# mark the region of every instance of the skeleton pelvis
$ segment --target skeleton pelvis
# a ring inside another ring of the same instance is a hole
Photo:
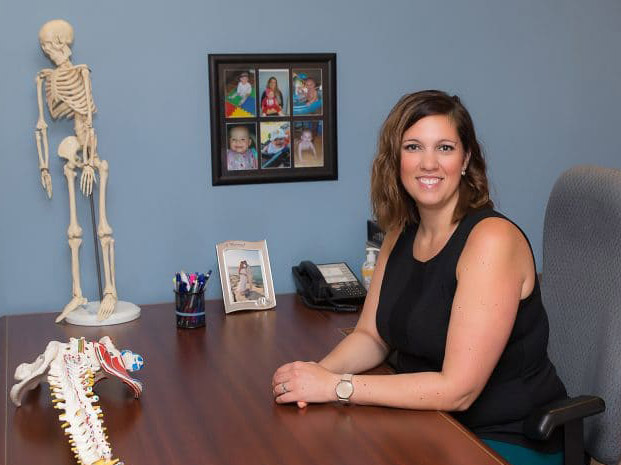
[[[78,156],[77,157],[77,152],[81,150],[82,147],[78,140],[77,136],[70,136],[63,139],[58,148],[58,153],[59,157],[63,158],[75,164],[80,165],[80,160]]]

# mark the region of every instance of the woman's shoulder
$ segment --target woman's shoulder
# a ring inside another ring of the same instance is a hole
[[[503,216],[490,216],[482,219],[473,227],[469,237],[469,242],[481,242],[485,245],[501,244],[505,243],[510,244],[517,240],[523,239],[523,235],[518,227],[510,220]]]
[[[512,282],[520,286],[520,298],[522,299],[531,294],[535,281],[535,265],[531,247],[525,235],[517,225],[503,215],[484,217],[473,227],[459,258],[456,273],[458,281],[465,275],[461,273],[467,273],[475,279],[488,279],[491,275],[507,283]]]
[[[469,252],[476,256],[502,256],[511,257],[517,252],[518,254],[529,253],[530,247],[528,240],[522,230],[512,221],[505,216],[495,211],[491,214],[485,214],[474,224],[468,236],[464,249],[465,252]]]
[[[498,236],[502,237],[508,235],[524,235],[521,229],[510,219],[503,214],[490,207],[470,212],[462,219],[461,224],[468,238],[473,235],[493,238]]]

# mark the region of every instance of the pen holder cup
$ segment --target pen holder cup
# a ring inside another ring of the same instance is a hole
[[[176,320],[178,328],[196,328],[205,326],[205,313],[204,290],[197,292],[180,293],[175,290],[175,298]]]

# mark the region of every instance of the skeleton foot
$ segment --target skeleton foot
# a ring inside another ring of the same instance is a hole
[[[110,317],[114,311],[116,306],[117,298],[114,294],[107,293],[105,294],[98,311],[97,317],[98,321],[104,320]]]
[[[65,319],[67,315],[76,309],[80,306],[87,304],[87,298],[80,296],[75,296],[64,308],[60,315],[56,318],[55,322],[58,323]]]

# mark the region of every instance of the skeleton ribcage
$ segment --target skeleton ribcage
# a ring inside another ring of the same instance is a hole
[[[88,105],[86,84],[82,75],[83,65],[75,67],[67,68],[57,68],[49,75],[46,81],[46,97],[50,113],[53,119],[63,118],[64,117],[71,118],[75,116],[75,113],[85,116],[88,114]],[[91,108],[90,108],[92,115],[97,111],[90,94]]]

